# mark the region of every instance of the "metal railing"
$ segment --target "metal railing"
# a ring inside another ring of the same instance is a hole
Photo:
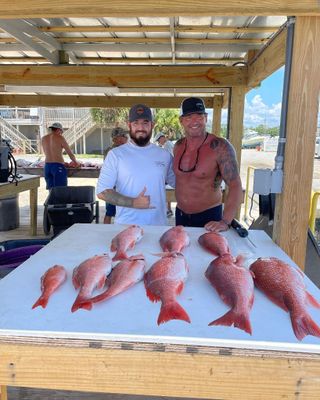
[[[10,144],[16,149],[21,151],[25,153],[29,152],[30,153],[36,153],[37,151],[32,144],[32,141],[29,139],[4,119],[0,117],[0,133],[1,138],[6,140],[10,140]]]
[[[51,123],[58,122],[62,124],[64,128],[71,128],[75,122],[83,118],[90,112],[89,108],[43,108],[44,116],[44,123],[47,129]]]
[[[17,108],[19,107],[12,108],[6,107],[8,108],[2,107],[4,108],[0,108],[0,117],[4,119],[9,120],[12,124],[12,121],[27,121],[25,120],[31,121],[31,120],[35,122],[36,124],[39,120],[39,116],[38,109],[36,108]]]
[[[315,221],[317,217],[317,206],[318,200],[320,196],[320,191],[317,191],[312,193],[311,205],[310,208],[309,227],[313,234],[315,234]]]

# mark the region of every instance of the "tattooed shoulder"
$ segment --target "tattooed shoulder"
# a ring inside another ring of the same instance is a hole
[[[210,147],[211,149],[216,150],[219,146],[221,142],[219,139],[220,138],[214,138],[211,140]]]
[[[223,178],[227,183],[237,178],[239,173],[238,170],[238,166],[235,152],[233,147],[227,140],[223,139],[220,143],[221,145],[219,151],[218,159],[219,169]]]

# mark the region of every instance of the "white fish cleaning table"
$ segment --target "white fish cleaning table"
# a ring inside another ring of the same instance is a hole
[[[232,399],[320,399],[320,339],[308,335],[300,343],[293,334],[289,315],[273,304],[259,291],[255,289],[255,301],[250,315],[253,332],[252,336],[234,327],[208,326],[208,323],[225,313],[228,309],[204,277],[204,271],[214,257],[198,246],[197,239],[205,230],[200,228],[187,228],[191,238],[191,244],[184,252],[190,268],[189,277],[178,300],[190,316],[191,324],[181,321],[173,321],[157,326],[156,322],[161,303],[153,303],[148,299],[142,282],[110,300],[95,305],[91,311],[81,310],[71,314],[70,308],[76,296],[71,280],[72,269],[86,258],[108,251],[113,237],[125,227],[120,225],[77,224],[67,230],[7,276],[0,283],[0,384],[3,388],[2,400],[6,397],[6,386],[13,386],[155,396]],[[231,230],[223,234],[228,239],[232,254],[251,253],[252,261],[258,257],[275,256],[296,267],[286,254],[262,231],[248,231],[257,248]],[[63,264],[68,271],[68,278],[64,285],[52,296],[46,309],[31,307],[40,294],[40,277],[53,264]],[[158,258],[152,254],[160,252],[159,238],[168,227],[145,226],[143,238],[129,254],[144,253],[149,268]],[[305,276],[306,287],[320,301],[320,290]],[[309,311],[315,321],[320,325],[320,310],[309,307]]]

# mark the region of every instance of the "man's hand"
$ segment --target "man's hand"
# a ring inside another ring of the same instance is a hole
[[[227,231],[229,228],[228,224],[222,220],[218,221],[211,221],[207,223],[204,227],[207,230],[213,232],[218,232]]]
[[[143,209],[147,209],[154,208],[156,207],[150,205],[150,197],[149,195],[145,195],[147,189],[144,186],[144,188],[137,197],[133,199],[133,208]]]
[[[81,163],[77,161],[72,161],[69,163],[69,167],[74,168],[79,168],[81,167]]]

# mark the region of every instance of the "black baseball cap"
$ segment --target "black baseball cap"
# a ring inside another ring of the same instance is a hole
[[[153,121],[153,118],[151,110],[149,107],[143,104],[138,104],[131,107],[129,113],[129,122],[132,122],[138,119],[142,119],[150,121]]]
[[[192,113],[205,114],[206,114],[206,112],[204,102],[201,98],[194,97],[190,97],[185,99],[184,99],[181,104],[180,112],[180,116],[184,116]]]

